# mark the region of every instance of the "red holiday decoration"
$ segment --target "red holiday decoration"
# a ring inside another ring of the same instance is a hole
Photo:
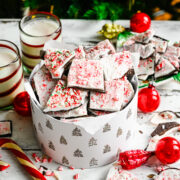
[[[180,159],[180,145],[179,141],[172,137],[165,137],[161,139],[160,139],[157,145],[156,144],[156,148],[155,153],[157,158],[164,164],[168,164],[173,163]]]
[[[145,163],[152,154],[152,152],[150,152],[142,150],[129,150],[131,151],[126,151],[119,154],[119,163],[122,167],[122,168],[127,170],[134,169],[141,166],[141,165]]]
[[[15,111],[21,115],[23,116],[27,116],[31,115],[30,100],[29,94],[25,91],[20,93],[15,97],[15,98],[13,103]]]
[[[9,167],[11,166],[9,164],[5,162],[0,160],[0,171],[3,171]]]
[[[148,84],[150,85],[146,88],[141,89],[138,94],[138,107],[141,111],[146,113],[155,111],[159,106],[160,102],[160,96],[158,92],[152,84]]]
[[[151,24],[151,20],[149,16],[145,13],[137,12],[137,13],[133,15],[130,21],[130,27],[133,32],[141,33],[146,31],[150,28]]]

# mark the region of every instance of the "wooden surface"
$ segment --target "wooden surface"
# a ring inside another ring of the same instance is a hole
[[[62,36],[64,41],[74,45],[80,44],[87,45],[91,45],[99,40],[98,36],[96,32],[101,29],[102,25],[108,21],[101,21],[79,20],[62,20],[63,32]],[[18,115],[13,111],[7,111],[5,112],[0,112],[0,120],[12,120],[13,124],[13,134],[12,139],[14,140],[23,148],[27,155],[31,158],[31,154],[35,152],[41,155],[41,151],[40,150],[33,131],[32,125],[32,121],[30,117],[26,118]],[[170,82],[167,84],[159,87],[161,96],[161,104],[157,111],[170,110],[177,112],[180,112],[180,85],[176,82]],[[20,166],[12,154],[6,150],[0,150],[0,154],[3,155],[1,159],[11,164],[11,167],[4,171],[0,173],[0,180],[26,180],[31,179],[24,170]],[[94,169],[82,170],[70,170],[64,167],[63,171],[58,173],[61,180],[69,180],[73,179],[73,175],[78,172],[81,180],[104,180],[106,176],[111,165],[106,166]],[[156,34],[168,39],[172,42],[180,40],[180,36],[179,32],[180,26],[180,22],[176,21],[170,21],[172,22],[165,21],[161,22],[157,21],[156,22],[152,22],[152,26],[156,29]],[[19,41],[18,20],[11,20],[0,20],[0,39],[6,39],[11,41],[15,43],[19,46]],[[144,166],[132,171],[134,173],[138,176],[140,180],[144,180],[149,179],[146,175],[152,174],[156,174],[154,170]],[[138,113],[138,121],[140,125],[146,124],[150,118],[154,114],[148,114]],[[47,164],[42,164],[52,170],[55,170],[60,166],[56,163],[45,163]],[[128,27],[130,21],[118,21],[117,23]],[[37,167],[39,167],[40,163],[36,163]],[[151,131],[152,127],[149,127],[149,131]],[[147,143],[147,138],[144,143]],[[54,178],[46,178],[49,179],[56,179]]]

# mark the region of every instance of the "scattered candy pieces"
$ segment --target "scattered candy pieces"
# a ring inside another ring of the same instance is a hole
[[[3,171],[9,167],[11,166],[7,163],[0,160],[0,171]]]
[[[73,177],[73,179],[78,179],[79,178],[79,174],[75,174]]]
[[[36,168],[32,162],[26,155],[23,151],[13,140],[9,139],[7,139],[1,138],[0,141],[0,147],[3,148],[7,148],[9,150],[15,155],[17,159],[20,163],[30,175],[33,178],[31,179],[42,180],[46,180],[46,179],[40,171]]]
[[[69,169],[74,170],[74,167],[70,166]]]
[[[59,166],[58,169],[58,171],[63,171],[63,167],[61,166]]]

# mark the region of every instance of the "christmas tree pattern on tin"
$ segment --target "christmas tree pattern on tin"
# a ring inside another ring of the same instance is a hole
[[[99,165],[98,164],[98,160],[97,160],[94,158],[92,158],[89,163],[90,167],[95,166]]]
[[[51,142],[53,141],[49,141],[49,145],[48,145],[50,149],[54,150],[55,152],[55,147],[53,143]]]
[[[64,156],[62,158],[62,164],[67,165],[69,165],[69,163],[68,159]]]
[[[111,130],[111,126],[107,123],[106,123],[103,129],[103,133],[107,132]]]
[[[128,140],[129,139],[131,135],[131,131],[129,129],[126,136],[126,140]]]
[[[47,120],[46,123],[46,127],[47,127],[52,130],[53,130],[53,127],[49,120]]]
[[[89,147],[92,146],[98,145],[97,144],[97,139],[96,139],[92,137],[89,141]]]
[[[65,138],[63,137],[65,136],[61,136],[60,139],[60,144],[68,145],[67,144],[67,142]]]
[[[80,129],[79,129],[76,127],[72,132],[72,136],[82,136]]]
[[[122,135],[122,129],[119,127],[117,131],[117,136],[116,134],[117,138],[121,135]]]
[[[74,152],[74,157],[83,157],[82,151],[78,149]]]
[[[107,153],[111,151],[111,147],[109,145],[105,145],[104,148],[103,153]]]
[[[38,130],[42,133],[43,133],[43,129],[41,123],[38,123]]]
[[[132,110],[130,109],[129,108],[127,115],[126,119],[127,118],[128,119],[132,114]]]

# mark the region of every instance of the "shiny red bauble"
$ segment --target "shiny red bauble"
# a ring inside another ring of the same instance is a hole
[[[19,114],[23,116],[27,116],[31,115],[30,99],[30,98],[29,94],[25,91],[20,93],[15,97],[13,104],[14,106],[14,110]]]
[[[144,88],[139,91],[138,96],[138,107],[141,111],[146,113],[155,111],[159,106],[160,102],[160,96],[158,92],[153,85],[150,84],[147,88]]]
[[[145,13],[137,12],[137,13],[133,15],[130,21],[130,29],[134,32],[141,33],[146,31],[150,28],[151,24],[151,20],[149,16]]]
[[[164,164],[169,164],[174,163],[180,159],[180,145],[179,141],[172,137],[167,137],[160,139],[157,145],[156,144],[156,148],[155,153],[157,158]]]

